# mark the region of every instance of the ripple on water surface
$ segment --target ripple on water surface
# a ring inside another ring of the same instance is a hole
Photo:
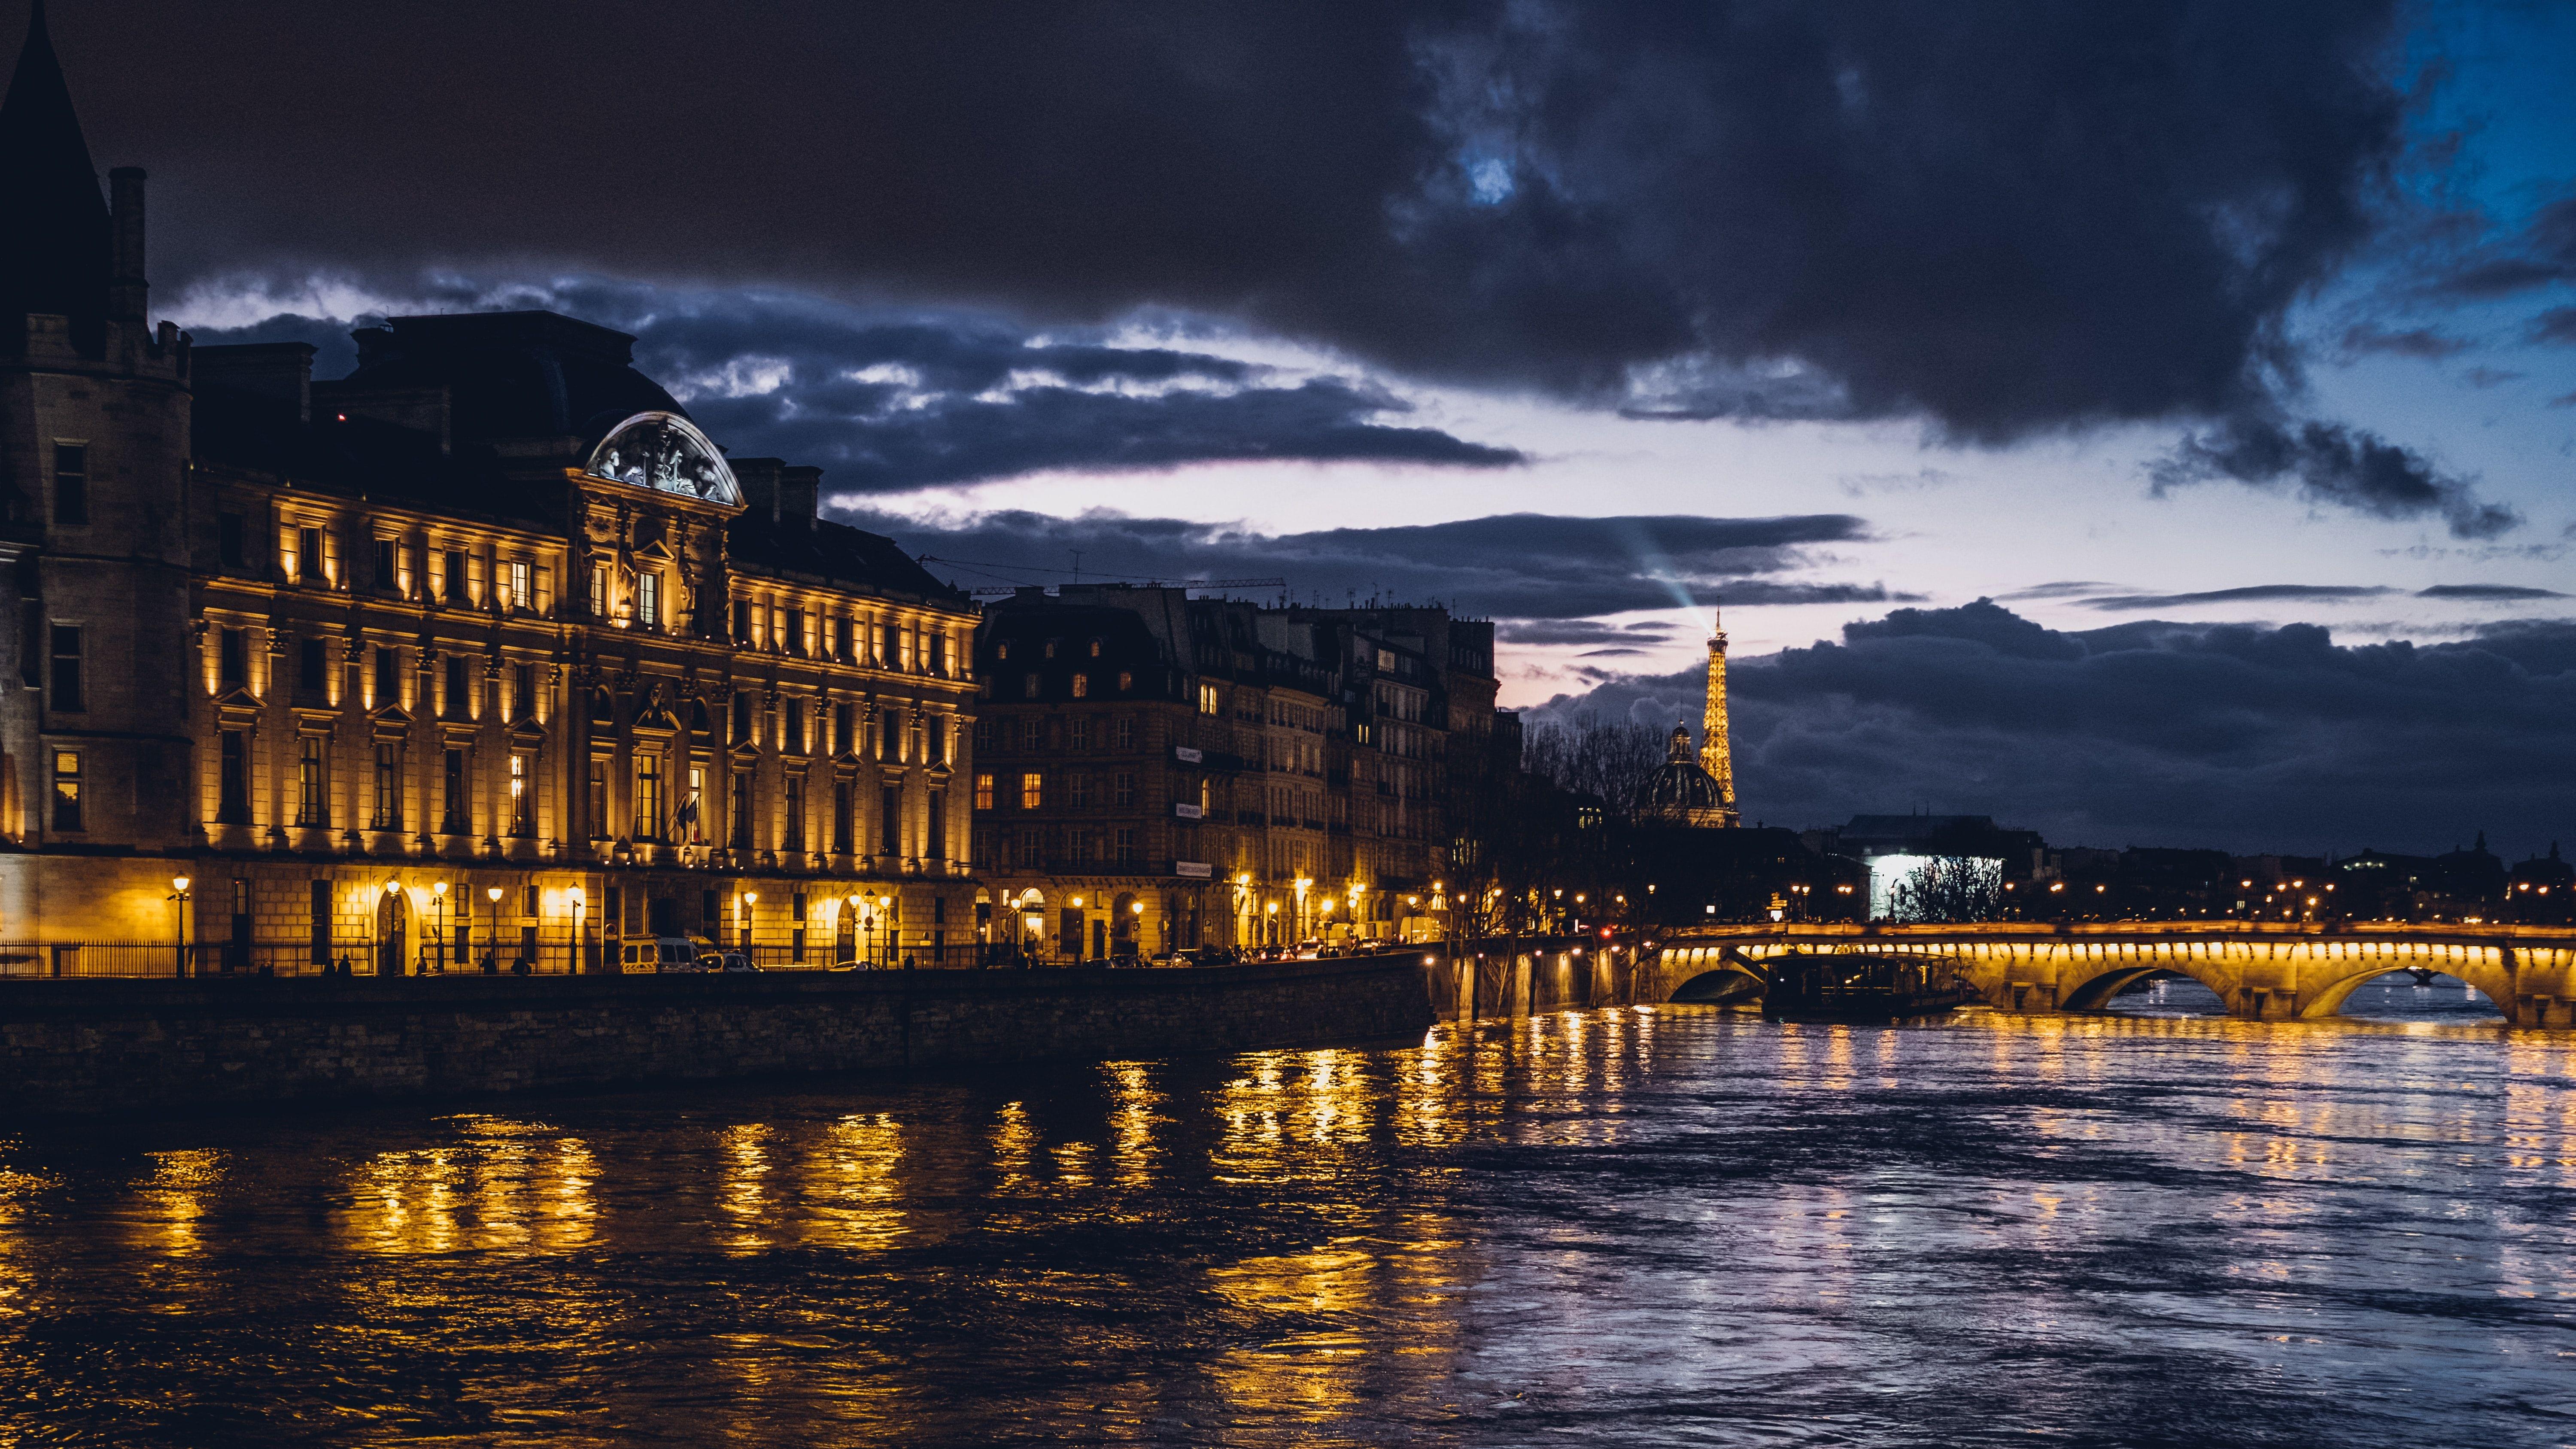
[[[2345,1010],[2380,1020],[2260,1025],[2202,1016],[2186,981],[2120,999],[2121,1014],[2079,1018],[1989,1016],[1889,1029],[1776,1025],[1711,1007],[1602,1011],[1439,1029],[1407,1049],[1279,1052],[774,1090],[716,1089],[413,1111],[22,1133],[0,1145],[0,1416],[11,1442],[199,1445],[232,1443],[1273,1444],[2559,1444],[2576,1417],[2576,1041],[2479,1022],[2479,1002],[2401,977],[2361,989]]]

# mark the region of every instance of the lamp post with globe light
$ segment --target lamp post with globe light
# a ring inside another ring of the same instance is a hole
[[[172,894],[167,898],[174,903],[176,949],[175,976],[184,977],[187,973],[187,908],[190,898],[191,877],[181,875],[172,878]]]
[[[497,973],[497,946],[498,940],[497,907],[504,890],[500,885],[488,886],[485,893],[490,904],[491,915],[487,936],[487,974]]]

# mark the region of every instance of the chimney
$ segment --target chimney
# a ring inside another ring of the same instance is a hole
[[[794,523],[812,532],[818,520],[820,481],[822,470],[818,467],[797,465],[782,467],[779,471],[777,514],[781,525]]]
[[[109,172],[111,199],[111,273],[107,313],[120,321],[140,323],[145,317],[148,283],[146,279],[144,187],[146,172],[138,167],[118,167]]]
[[[291,407],[299,423],[311,421],[311,370],[316,348],[301,342],[199,346],[193,349],[193,375],[197,386],[220,388],[261,397]]]
[[[774,525],[780,517],[781,474],[786,470],[782,460],[768,457],[727,459],[748,512],[754,516],[765,515]]]

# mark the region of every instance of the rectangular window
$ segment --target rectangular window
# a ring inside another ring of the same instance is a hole
[[[1131,750],[1136,747],[1136,737],[1135,720],[1130,716],[1120,715],[1113,722],[1113,736],[1114,748],[1122,751]]]
[[[533,664],[524,663],[512,665],[512,721],[525,721],[535,717],[536,690],[535,671]]]
[[[729,828],[732,849],[747,850],[752,846],[753,836],[751,772],[739,770],[732,773],[729,806]]]
[[[590,839],[607,839],[609,821],[608,760],[595,758],[589,762],[587,778],[587,822]]]
[[[49,707],[58,712],[80,712],[86,710],[83,683],[82,631],[81,627],[56,624],[50,630],[51,689]]]
[[[947,857],[945,814],[945,790],[933,789],[926,793],[926,815],[925,858],[944,861]]]
[[[55,447],[55,465],[54,470],[55,522],[59,525],[83,525],[89,522],[87,449],[86,445],[58,443]]]
[[[461,605],[469,601],[469,573],[466,552],[452,549],[444,553],[443,600],[450,605]]]
[[[1133,866],[1136,862],[1136,831],[1131,827],[1121,827],[1114,830],[1113,858],[1115,863],[1121,866]]]
[[[400,662],[398,649],[381,646],[374,651],[374,694],[373,705],[377,710],[392,707],[400,703]]]
[[[881,788],[880,854],[903,855],[902,796],[900,787],[889,785]]]
[[[687,793],[681,804],[679,818],[685,826],[688,843],[701,845],[705,843],[704,821],[706,772],[703,766],[691,766],[688,772]]]
[[[1118,807],[1132,807],[1136,801],[1136,775],[1132,772],[1117,772],[1113,778],[1112,804]]]
[[[307,827],[320,827],[328,825],[326,763],[326,741],[320,736],[305,735],[298,738],[298,796],[297,825]]]
[[[401,747],[397,744],[380,743],[375,746],[374,777],[374,797],[371,825],[375,830],[399,830],[402,825],[402,808]]]
[[[659,577],[658,572],[647,570],[637,574],[637,623],[645,629],[659,629],[661,620]]]
[[[881,668],[891,668],[896,660],[898,632],[897,626],[890,622],[881,625],[878,631],[878,647],[875,663]]]
[[[465,762],[465,752],[459,749],[444,750],[442,765],[442,832],[448,834],[469,834],[470,830]]]
[[[332,905],[331,883],[317,878],[309,883],[308,929],[309,933],[309,961],[316,965],[328,965],[331,960],[332,938]]]
[[[509,789],[512,806],[512,835],[524,837],[533,835],[536,799],[534,761],[533,755],[526,752],[513,752],[510,757]]]
[[[218,564],[220,568],[237,571],[246,568],[246,519],[241,513],[218,512],[216,523]]]
[[[837,853],[847,853],[853,850],[854,801],[854,787],[848,781],[836,781],[834,786],[832,832],[832,850]]]
[[[754,743],[753,712],[753,698],[747,689],[737,689],[731,697],[732,735],[731,741],[735,746]]]
[[[994,732],[993,723],[990,717],[980,717],[975,720],[973,727],[973,745],[976,751],[981,752],[989,750],[993,747]]]
[[[1034,714],[1021,717],[1021,747],[1023,751],[1033,752],[1042,748],[1044,741],[1044,718]]]
[[[750,600],[736,599],[732,606],[733,632],[734,641],[738,646],[749,647],[752,641],[751,605]]]
[[[373,542],[373,586],[381,592],[395,592],[398,587],[398,541],[391,538],[375,538]]]
[[[320,585],[326,582],[323,530],[317,527],[302,527],[297,530],[297,576],[299,581],[308,585]]]
[[[659,755],[651,752],[639,752],[634,761],[634,816],[633,837],[638,840],[660,840],[663,835],[662,797],[663,785],[663,763]]]
[[[784,818],[784,850],[801,851],[805,849],[804,819],[804,797],[805,781],[802,776],[790,775],[785,778],[783,802]]]
[[[1043,803],[1043,775],[1038,772],[1026,772],[1021,775],[1020,806],[1023,810],[1035,810],[1041,808]]]
[[[945,677],[948,673],[948,640],[944,631],[927,635],[929,655],[928,672],[934,675]]]
[[[240,731],[222,731],[219,742],[219,792],[217,819],[220,824],[247,824],[249,817],[249,793],[245,735]]]
[[[989,772],[978,772],[974,778],[973,808],[980,811],[991,811],[994,807],[994,775]]]
[[[800,755],[806,754],[806,702],[800,698],[790,698],[784,704],[782,753]]]
[[[853,620],[846,616],[834,619],[834,651],[837,659],[850,663],[854,646],[853,635]]]
[[[1070,772],[1064,777],[1065,793],[1065,802],[1068,808],[1080,810],[1089,807],[1089,776],[1081,772]]]
[[[1086,698],[1088,694],[1088,673],[1078,673],[1071,675],[1071,693],[1073,698],[1079,699]]]
[[[1075,715],[1068,722],[1068,747],[1077,752],[1087,752],[1091,749],[1093,731],[1091,718],[1085,715]]]
[[[879,744],[878,757],[881,762],[898,762],[900,758],[900,748],[902,727],[900,712],[891,708],[881,711],[879,726]]]
[[[449,720],[469,719],[471,695],[468,660],[460,655],[449,655],[444,662],[445,684],[445,698],[443,702],[443,716]]]
[[[608,573],[605,566],[595,564],[590,573],[588,596],[588,612],[592,618],[606,618],[608,614],[608,602],[607,587]]]
[[[54,751],[53,756],[53,830],[64,832],[77,832],[84,830],[82,793],[83,779],[81,756],[75,751]]]
[[[1203,715],[1213,716],[1219,713],[1218,691],[1215,685],[1203,683],[1198,690],[1199,712]]]
[[[511,561],[508,566],[509,593],[508,604],[511,609],[524,612],[532,607],[531,566],[527,561]]]
[[[806,653],[805,638],[805,614],[803,610],[790,608],[786,613],[785,649],[788,654],[801,656]]]
[[[837,756],[847,756],[854,753],[853,729],[855,724],[855,706],[846,702],[833,705],[831,753]]]
[[[248,638],[245,630],[232,628],[221,629],[219,640],[219,682],[223,687],[239,688],[248,687]]]

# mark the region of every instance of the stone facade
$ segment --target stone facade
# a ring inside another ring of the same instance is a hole
[[[129,974],[159,949],[209,971],[305,971],[331,961],[386,972],[526,957],[542,970],[615,969],[634,937],[683,932],[797,961],[958,957],[975,938],[969,806],[974,608],[883,538],[819,519],[820,472],[774,459],[725,459],[667,392],[631,366],[632,337],[548,312],[405,317],[360,330],[355,372],[320,382],[301,343],[195,349],[170,323],[145,323],[141,171],[118,170],[108,211],[39,25],[0,141],[44,184],[18,197],[0,313],[0,601],[12,617],[0,659],[0,973]]]
[[[973,779],[978,863],[996,901],[996,940],[1020,940],[1040,955],[1085,960],[1205,946],[1278,945],[1319,938],[1418,939],[1442,934],[1435,904],[1451,846],[1452,800],[1499,758],[1516,767],[1518,739],[1494,709],[1493,626],[1432,608],[1264,608],[1244,601],[1189,598],[1183,589],[1068,585],[1051,594],[1032,589],[990,606],[978,635],[977,674],[983,682]]]

